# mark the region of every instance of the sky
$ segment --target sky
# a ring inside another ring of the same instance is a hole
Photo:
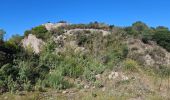
[[[94,21],[103,22],[109,24],[113,24],[117,26],[128,26],[135,22],[136,21],[142,21],[149,25],[154,27],[159,26],[166,26],[170,28],[170,0],[0,0],[0,28],[4,29],[7,32],[5,36],[5,39],[7,39],[12,36],[12,35],[17,34],[23,35],[24,31],[38,25],[43,24],[47,22],[57,22],[61,20],[64,20],[69,22],[70,23],[86,23]]]

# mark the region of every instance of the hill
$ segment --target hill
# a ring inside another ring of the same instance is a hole
[[[47,23],[33,28],[29,30],[26,30],[24,36],[15,35],[7,41],[3,41],[3,38],[0,39],[2,41],[0,47],[0,91],[1,95],[0,98],[10,100],[15,98],[16,100],[23,99],[40,99],[45,100],[52,99],[50,100],[62,99],[66,100],[71,99],[75,100],[84,99],[92,99],[101,100],[106,99],[117,100],[168,100],[170,91],[169,85],[170,65],[170,32],[168,28],[161,26],[155,28],[151,28],[144,23],[139,21],[132,24],[132,26],[126,27],[119,27],[102,23],[94,22],[87,24],[71,24],[63,21],[58,23]],[[2,31],[0,35],[3,37],[4,31]]]

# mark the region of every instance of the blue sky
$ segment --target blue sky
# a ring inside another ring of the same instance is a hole
[[[5,37],[5,38],[9,38],[12,34],[23,34],[23,33],[26,29],[30,29],[30,28],[50,21],[51,22],[56,22],[61,20],[65,20],[71,23],[87,23],[93,21],[106,22],[104,23],[113,24],[119,26],[126,26],[130,25],[134,22],[139,20],[144,22],[149,25],[154,27],[160,25],[170,27],[170,1],[168,0],[0,0],[0,28],[3,28],[7,33]]]

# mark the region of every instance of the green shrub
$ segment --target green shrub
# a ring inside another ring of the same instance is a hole
[[[147,42],[153,40],[153,38],[154,32],[144,32],[142,36],[142,41],[145,43],[149,43]]]
[[[47,40],[51,35],[45,27],[46,26],[41,25],[36,27],[35,27],[30,30],[28,30],[24,32],[24,36],[28,36],[29,34],[33,34],[34,35],[38,38],[40,38],[44,40]]]
[[[45,92],[46,90],[45,89],[46,85],[45,80],[43,80],[39,79],[36,83],[35,88],[35,90],[37,90],[41,92]]]
[[[43,65],[47,66],[51,69],[52,69],[56,68],[59,64],[60,59],[59,55],[57,55],[53,52],[55,52],[55,48],[58,46],[54,43],[54,41],[49,40],[45,46],[44,46],[40,55],[39,62],[42,66]]]
[[[165,30],[167,31],[165,31],[160,30],[156,31],[156,32],[153,36],[153,40],[157,42],[160,46],[164,47],[167,51],[170,51],[170,31]]]
[[[48,86],[52,88],[59,89],[65,89],[70,87],[71,86],[66,80],[65,82],[63,75],[62,77],[62,72],[59,70],[54,70],[50,73],[49,74],[44,81],[47,87]]]
[[[39,26],[38,26],[32,29],[31,32],[33,34],[37,36],[37,38],[40,38],[45,39],[44,35],[45,37],[47,32],[48,32],[46,28],[44,27],[46,26],[41,25]]]
[[[31,31],[32,30],[27,30],[24,32],[24,36],[29,36],[27,35],[32,34]]]
[[[75,56],[73,57],[69,56],[65,58],[63,62],[60,63],[61,71],[62,69],[62,74],[65,76],[73,77],[76,78],[83,74],[84,68],[85,67],[86,67],[84,64],[83,60],[81,60],[83,59],[77,56]]]
[[[12,94],[14,92],[19,88],[17,82],[16,84],[16,80],[15,82],[11,76],[9,76],[7,80],[7,84],[8,92],[9,90]]]
[[[93,70],[88,69],[90,68],[85,68],[85,70],[83,74],[84,78],[88,81],[92,81],[92,82],[96,81],[95,72],[94,74]]]
[[[19,69],[15,66],[10,64],[6,64],[2,66],[1,69],[0,69],[4,76],[5,74],[6,77],[10,76],[14,79],[16,80],[16,78],[18,75],[18,71]]]
[[[21,61],[23,62],[19,62],[19,70],[20,68],[19,73],[19,77],[22,82],[23,80],[23,82],[27,80],[31,82],[31,84],[35,84],[38,79],[44,79],[48,73],[49,72],[49,68],[48,67],[44,65],[40,65],[36,62],[26,61]]]
[[[0,67],[4,65],[4,64],[11,63],[12,63],[14,56],[15,55],[17,51],[14,47],[9,44],[5,42],[6,43],[1,44],[3,45],[0,44]]]

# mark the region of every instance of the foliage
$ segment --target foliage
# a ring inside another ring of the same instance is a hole
[[[38,38],[42,38],[40,39],[47,40],[45,39],[49,38],[50,34],[46,28],[44,27],[46,26],[41,25],[40,26],[36,26],[38,27],[33,28],[30,30],[25,31],[24,35],[27,36],[29,35],[27,34],[32,34],[36,36]]]
[[[24,36],[29,36],[27,35],[31,34],[31,30],[27,30],[24,32]]]
[[[96,21],[95,22],[91,22],[87,24],[72,24],[65,27],[65,28],[69,30],[70,29],[99,29],[108,30],[113,28],[113,25],[110,26],[105,24],[106,23],[100,23]]]
[[[141,35],[147,31],[149,30],[148,26],[144,23],[140,21],[136,21],[138,22],[133,23],[131,27],[126,27],[125,30],[128,34],[135,36],[137,36]]]
[[[0,42],[3,41],[4,36],[6,32],[2,29],[0,29]]]
[[[11,46],[9,47],[12,48],[16,50],[19,50],[21,45],[21,41],[23,38],[23,37],[17,34],[15,35],[13,35],[7,42],[6,40],[6,45],[9,45],[7,47]]]
[[[54,70],[53,72],[49,73],[49,74],[44,81],[46,85],[52,88],[59,89],[65,89],[70,87],[72,85],[70,84],[66,81],[65,81],[63,76],[60,70]]]
[[[138,32],[141,32],[149,29],[147,25],[144,23],[140,21],[138,21],[132,24],[132,29]]]
[[[153,36],[153,40],[157,42],[160,46],[164,47],[166,50],[170,51],[170,31],[161,29],[162,30],[159,29],[157,30],[156,30],[155,34]]]

